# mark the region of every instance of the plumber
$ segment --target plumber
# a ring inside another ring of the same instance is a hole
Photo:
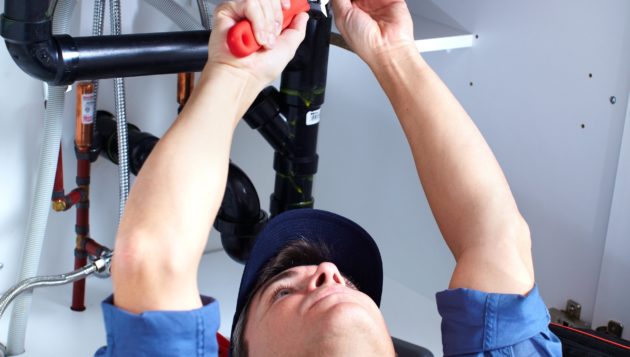
[[[215,10],[214,26],[209,43],[209,58],[188,104],[146,161],[132,189],[116,239],[112,273],[114,295],[103,303],[108,345],[96,352],[96,356],[217,356],[218,302],[199,293],[196,272],[225,188],[231,142],[236,125],[261,90],[281,73],[304,38],[308,14],[297,15],[286,29],[281,31],[282,10],[290,7],[290,0],[238,0],[225,2]],[[424,190],[442,234],[457,263],[447,290],[437,293],[437,305],[442,318],[443,351],[445,355],[487,356],[561,355],[560,341],[548,330],[549,316],[535,284],[529,227],[520,214],[503,172],[476,126],[452,94],[422,58],[414,44],[412,19],[404,0],[332,0],[337,27],[350,47],[367,63],[388,96],[408,140]],[[395,356],[392,341],[378,306],[382,287],[382,267],[378,248],[370,236],[354,222],[329,212],[304,209],[286,212],[273,218],[260,234],[243,273],[231,335],[231,356]],[[244,59],[235,59],[226,46],[227,32],[237,21],[248,18],[263,49]]]

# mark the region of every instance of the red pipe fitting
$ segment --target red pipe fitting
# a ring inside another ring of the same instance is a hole
[[[84,241],[85,242],[84,246],[84,250],[86,251],[88,255],[98,257],[106,250],[108,250],[107,248],[101,245],[92,239],[90,238],[85,238]]]

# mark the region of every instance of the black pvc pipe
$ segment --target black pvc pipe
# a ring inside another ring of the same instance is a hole
[[[274,168],[276,172],[276,176],[274,192],[271,196],[271,215],[274,216],[286,210],[302,208],[312,208],[314,204],[312,192],[314,178],[318,165],[317,144],[320,110],[324,102],[327,74],[332,16],[320,16],[316,14],[309,19],[305,39],[298,49],[295,57],[288,65],[282,74],[279,105],[281,113],[287,118],[291,143],[291,150],[287,152],[276,150],[274,158]],[[331,14],[329,6],[327,14]]]
[[[29,75],[53,85],[66,85],[78,80],[86,80],[201,71],[207,59],[209,31],[193,31],[90,37],[73,37],[66,35],[52,35],[52,16],[56,1],[40,0],[5,0],[5,12],[0,19],[0,35],[4,38],[8,51],[17,65]]]
[[[113,114],[105,111],[97,111],[96,120],[96,129],[95,142],[100,143],[100,155],[117,165],[119,162],[118,152],[117,127],[117,123]],[[128,129],[129,151],[128,149],[129,169],[133,175],[138,175],[140,169],[159,140],[158,138],[149,133],[143,132],[135,125],[128,123]]]
[[[276,151],[289,155],[293,154],[293,144],[290,135],[290,130],[289,125],[285,117],[280,112],[279,100],[280,94],[273,86],[269,86],[260,93],[243,118],[252,129],[258,130],[263,137],[271,146]]]
[[[29,0],[7,0],[5,3],[5,13],[11,18],[21,21],[37,22],[51,19],[57,2],[57,0],[35,0],[37,1]]]
[[[252,248],[255,242],[256,237],[266,223],[268,218],[265,212],[260,209],[260,204],[257,192],[252,182],[240,168],[232,163],[230,163],[226,188],[223,200],[215,222],[214,226],[221,234],[221,238],[222,244],[227,254],[234,260],[241,263],[245,263],[248,259]]]
[[[139,76],[186,72],[197,72],[202,70],[207,60],[208,50],[209,31],[188,31],[184,32],[153,33],[112,36],[85,37],[53,36],[59,45],[63,63],[59,63],[58,70],[63,73],[57,82],[64,84],[80,80]]]
[[[244,263],[248,257],[256,237],[267,221],[267,214],[260,209],[260,201],[253,183],[239,167],[230,162],[225,193],[214,226],[221,234],[221,240],[227,254],[233,259],[238,262]],[[157,143],[159,139],[151,134],[142,131],[133,124],[129,124],[129,154],[130,170],[134,175],[138,174],[142,166]],[[96,139],[102,143],[101,155],[118,165],[118,159],[116,121],[112,114],[104,111],[98,111],[96,119]]]

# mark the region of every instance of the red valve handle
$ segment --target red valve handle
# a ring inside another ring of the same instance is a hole
[[[251,54],[259,50],[262,46],[256,41],[251,24],[249,20],[242,20],[232,27],[229,31],[227,37],[227,43],[230,50],[233,55],[240,58],[249,56]],[[286,28],[297,14],[311,10],[307,0],[291,0],[291,6],[288,10],[283,10],[283,18],[282,31]]]

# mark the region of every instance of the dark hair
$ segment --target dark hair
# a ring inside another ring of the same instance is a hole
[[[330,251],[328,247],[321,242],[308,240],[301,238],[290,242],[277,253],[261,270],[254,286],[250,293],[238,319],[231,338],[232,357],[245,357],[249,354],[247,341],[245,339],[244,334],[246,326],[248,312],[251,300],[258,290],[272,278],[278,274],[286,270],[297,266],[314,265],[318,265],[324,262],[330,261]]]

